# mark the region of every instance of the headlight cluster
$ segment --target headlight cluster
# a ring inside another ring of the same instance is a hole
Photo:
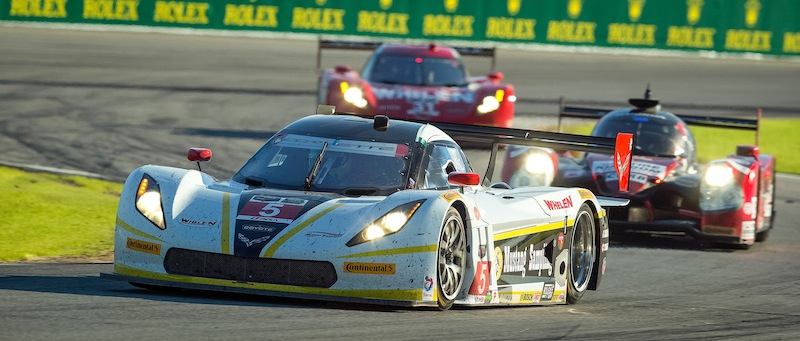
[[[554,178],[555,166],[550,155],[542,152],[535,152],[533,153],[529,153],[525,158],[524,167],[514,173],[509,181],[509,185],[515,188],[525,186],[549,186],[552,182]]]
[[[165,220],[162,205],[160,190],[158,183],[151,177],[147,175],[143,175],[138,187],[135,200],[136,207],[139,212],[150,221],[159,228],[163,230],[165,229]]]
[[[738,209],[744,203],[744,194],[742,189],[734,178],[734,170],[724,162],[712,164],[706,169],[701,182],[700,189],[700,208],[704,211],[708,212]]]
[[[346,246],[352,246],[380,238],[400,231],[425,200],[420,200],[401,205],[397,207],[370,224],[356,235],[351,240],[347,242]]]
[[[496,110],[499,108],[500,104],[503,100],[505,95],[505,91],[501,89],[496,91],[494,96],[488,96],[484,97],[481,104],[477,108],[478,113],[485,114]]]
[[[364,98],[362,90],[356,87],[350,87],[348,82],[341,82],[340,85],[340,90],[343,95],[344,100],[349,103],[350,103],[359,108],[365,108],[369,102]]]

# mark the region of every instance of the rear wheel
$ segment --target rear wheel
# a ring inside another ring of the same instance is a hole
[[[441,230],[438,249],[437,266],[437,275],[438,305],[441,310],[449,309],[453,304],[457,296],[463,285],[464,278],[463,278],[466,259],[466,233],[461,216],[457,210],[451,207],[448,211]]]
[[[585,202],[580,209],[571,232],[569,252],[570,256],[570,264],[568,278],[567,303],[573,304],[580,300],[587,289],[591,280],[595,263],[597,259],[598,250],[595,241],[596,228],[592,212],[588,205]]]

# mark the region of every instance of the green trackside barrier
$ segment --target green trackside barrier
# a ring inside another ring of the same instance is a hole
[[[775,55],[800,55],[800,1],[796,0],[487,0],[179,0],[0,0],[0,20],[63,23],[128,25],[225,30],[233,31],[240,30],[427,40],[454,40],[486,43],[540,44],[728,52],[739,53],[751,52]]]

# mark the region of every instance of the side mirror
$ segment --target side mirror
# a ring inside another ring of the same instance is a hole
[[[503,80],[504,78],[504,74],[501,72],[489,72],[491,73],[487,74],[487,78],[491,80],[491,81],[498,82]]]
[[[753,157],[757,158],[759,155],[760,151],[758,146],[750,145],[738,145],[736,149],[736,155],[738,156]]]
[[[187,157],[189,161],[198,162],[209,162],[212,157],[212,150],[205,148],[190,148],[187,153]]]
[[[454,172],[448,173],[448,183],[459,186],[475,186],[480,184],[480,176],[476,173]]]

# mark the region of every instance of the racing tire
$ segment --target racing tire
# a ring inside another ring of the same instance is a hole
[[[466,263],[466,232],[462,218],[459,212],[455,208],[450,207],[446,215],[442,226],[438,245],[437,268],[437,287],[438,307],[442,310],[447,310],[452,306],[463,286],[464,278],[464,271]]]
[[[588,204],[584,203],[579,210],[575,220],[575,223],[571,231],[569,250],[570,261],[567,282],[567,303],[573,304],[579,301],[589,286],[593,275],[593,270],[598,257],[598,250],[595,237],[597,232],[596,226],[592,211]]]

